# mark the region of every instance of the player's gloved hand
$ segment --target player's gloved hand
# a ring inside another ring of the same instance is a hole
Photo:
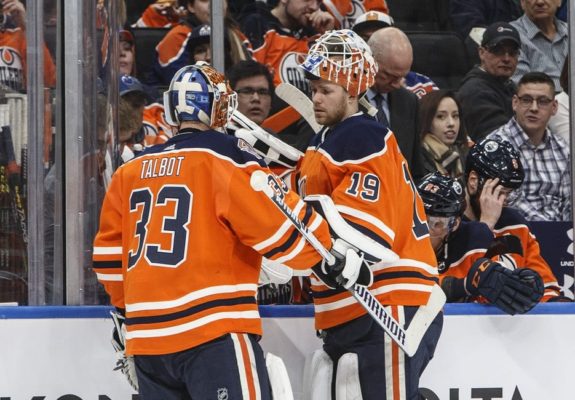
[[[114,328],[112,332],[112,338],[111,342],[116,352],[117,360],[116,366],[113,370],[120,370],[126,377],[129,383],[135,391],[138,391],[138,382],[136,373],[136,369],[133,356],[126,356],[125,351],[125,339],[126,329],[124,324],[125,320],[125,317],[121,311],[110,311],[114,325]]]
[[[468,293],[472,295],[480,295],[486,298],[490,302],[509,314],[524,313],[531,309],[539,300],[542,297],[535,294],[539,291],[539,283],[542,287],[542,282],[538,282],[534,274],[515,272],[520,270],[511,271],[500,264],[489,259],[482,258],[475,261],[467,275],[465,283],[465,288]]]
[[[520,313],[525,313],[532,309],[535,305],[539,303],[543,296],[545,288],[544,283],[540,275],[535,271],[529,268],[519,268],[512,271],[512,274],[520,279],[524,283],[527,288],[523,293],[527,298],[523,305],[523,311],[517,311]]]
[[[343,287],[348,290],[355,284],[361,285],[369,287],[373,282],[373,274],[363,258],[356,251],[352,249],[342,239],[335,239],[330,253],[334,255],[336,261],[333,265],[329,265],[324,261],[319,265],[314,266],[312,269],[318,278],[330,288]]]

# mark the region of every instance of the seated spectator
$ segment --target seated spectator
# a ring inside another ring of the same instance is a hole
[[[472,147],[466,159],[466,178],[467,204],[464,214],[464,219],[482,222],[492,231],[497,241],[490,246],[492,253],[499,254],[498,260],[506,265],[511,270],[526,268],[536,271],[543,280],[545,288],[543,301],[554,301],[562,298],[560,288],[550,267],[540,254],[539,244],[530,229],[528,223],[518,210],[511,206],[513,199],[525,184],[524,179],[526,175],[519,153],[507,142],[486,138]]]
[[[360,1],[354,0],[332,0],[330,1],[322,2],[325,9],[332,14],[336,21],[337,29],[351,29],[357,21],[360,15],[370,11],[376,11],[389,14],[388,6],[385,0],[364,0]]]
[[[136,76],[135,47],[135,42],[134,37],[130,31],[126,30],[120,30],[119,37],[120,46],[119,65],[119,71],[120,75],[127,75]]]
[[[211,63],[211,50],[210,45],[211,33],[211,29],[209,25],[202,24],[193,28],[187,43],[187,51],[190,56],[189,63],[194,64],[199,61],[206,61],[207,63]],[[229,57],[227,53],[224,56]]]
[[[119,129],[120,154],[123,162],[127,162],[144,149],[144,135],[142,130],[144,109],[146,104],[146,95],[143,86],[137,78],[127,75],[121,75],[119,78],[119,90],[120,98],[118,111]]]
[[[560,5],[559,0],[522,0],[521,4],[525,14],[518,19],[511,22],[511,25],[515,26],[520,34],[521,40],[521,52],[517,69],[512,79],[517,83],[524,74],[531,71],[544,72],[552,78],[555,84],[555,91],[559,92],[561,88],[559,81],[561,70],[568,53],[568,27],[566,23],[558,19],[555,15]]]
[[[528,221],[571,221],[571,167],[569,146],[562,138],[553,134],[548,128],[548,121],[557,111],[553,80],[546,74],[539,72],[532,72],[524,75],[519,82],[517,93],[513,98],[513,109],[516,115],[507,123],[487,136],[489,138],[507,141],[519,152],[525,171],[525,181],[520,191],[520,195],[511,204],[519,210]]]
[[[389,127],[394,133],[400,149],[408,164],[412,176],[417,179],[423,176],[423,172],[419,126],[419,104],[417,96],[403,86],[403,81],[411,67],[413,59],[413,51],[408,38],[402,31],[394,27],[379,29],[371,36],[368,42],[378,67],[374,85],[366,92],[365,96],[370,103],[377,108],[377,119],[384,125]]]
[[[463,178],[464,172],[463,166],[467,150],[467,136],[460,117],[460,107],[453,91],[439,90],[430,93],[421,99],[419,112],[421,127],[421,138],[424,173],[437,171],[456,179]]]
[[[210,25],[210,0],[186,0],[187,14],[182,23],[173,27],[156,47],[158,58],[155,62],[152,73],[147,79],[149,84],[161,86],[167,86],[177,70],[188,64],[190,57],[187,43],[192,33],[193,28],[203,24]],[[225,21],[226,29],[224,43],[228,61],[225,65],[225,69],[242,60],[251,58],[250,52],[251,46],[230,16],[226,16]],[[224,2],[226,11],[228,2]]]
[[[569,88],[568,76],[569,72],[569,62],[567,59],[564,64],[560,78],[560,83],[563,90],[555,96],[558,103],[557,113],[553,116],[551,118],[549,122],[549,128],[552,133],[563,138],[566,143],[570,144],[570,121]]]
[[[298,66],[307,54],[309,44],[317,33],[322,33],[335,27],[335,20],[331,14],[320,9],[318,0],[304,1],[291,1],[281,0],[273,7],[261,2],[257,2],[245,8],[240,18],[241,28],[253,46],[254,51],[253,55],[255,60],[270,67],[274,72],[274,84],[278,85],[284,81],[295,86],[305,93],[310,94],[309,84],[302,71]]]
[[[511,79],[517,66],[519,56],[520,40],[517,30],[509,24],[504,22],[496,22],[488,27],[484,32],[480,47],[478,48],[480,64],[475,66],[462,80],[458,93],[464,115],[465,125],[472,140],[478,141],[495,129],[506,123],[513,115],[512,98],[516,90],[515,84]]]
[[[386,13],[377,11],[370,11],[361,15],[356,19],[352,29],[367,42],[373,33],[380,29],[393,26],[394,22],[392,18]],[[409,71],[405,77],[403,83],[406,88],[416,94],[420,98],[429,92],[438,89],[437,85],[428,77],[413,71]]]
[[[26,17],[26,11],[23,3],[18,0],[3,0],[1,4],[0,23],[0,86],[5,90],[22,91],[26,91],[27,63],[27,50],[26,29],[25,25]],[[45,43],[43,47],[44,65],[44,85],[47,87],[55,87],[56,83],[56,72],[54,63],[51,55]]]
[[[178,24],[181,16],[183,18],[183,7],[178,7],[178,3],[177,0],[156,0],[155,2],[147,7],[142,15],[132,26],[136,28],[170,28]]]

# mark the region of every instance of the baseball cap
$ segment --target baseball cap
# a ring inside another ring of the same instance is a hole
[[[357,18],[352,28],[353,32],[359,33],[365,29],[379,29],[392,26],[394,25],[394,21],[392,17],[382,12],[378,11],[368,11]]]
[[[126,30],[120,30],[119,33],[119,40],[127,42],[133,45],[135,44],[135,40],[133,35],[130,31]]]
[[[145,95],[145,91],[143,86],[141,82],[136,78],[132,76],[128,75],[121,75],[119,79],[119,96],[123,96],[129,93],[135,92],[139,92]]]
[[[197,45],[211,42],[210,41],[211,31],[210,25],[205,24],[194,27],[188,40],[189,49],[194,49]]]
[[[504,40],[509,40],[515,43],[519,47],[521,44],[521,42],[519,34],[515,27],[506,22],[497,22],[488,26],[485,31],[482,38],[481,45],[485,47],[491,47],[496,45]]]

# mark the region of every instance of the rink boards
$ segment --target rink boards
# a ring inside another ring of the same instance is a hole
[[[443,332],[435,357],[424,374],[421,386],[429,400],[502,399],[506,400],[557,399],[574,398],[572,381],[575,376],[573,332],[575,332],[575,304],[540,304],[529,315],[509,317],[492,307],[475,305],[447,305]],[[137,398],[120,373],[113,371],[115,356],[110,343],[111,321],[106,307],[0,307],[0,400],[125,400]],[[282,357],[287,366],[296,399],[302,399],[301,388],[304,359],[321,345],[313,328],[312,308],[308,306],[268,306],[261,308],[264,327],[264,337],[261,342],[264,349]]]

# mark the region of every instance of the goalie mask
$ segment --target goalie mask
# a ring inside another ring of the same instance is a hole
[[[177,126],[184,121],[197,121],[215,129],[224,127],[227,123],[236,106],[236,95],[230,87],[224,76],[208,64],[204,62],[199,62],[194,65],[186,66],[177,71],[172,80],[168,89],[164,94],[164,105],[166,116],[166,120],[170,125]]]
[[[443,175],[438,172],[434,172],[426,175],[418,184],[417,189],[423,201],[426,215],[430,216],[449,217],[457,217],[462,215],[465,209],[466,204],[465,195],[462,185],[456,180],[448,176]]]
[[[377,65],[374,60],[370,48],[358,34],[347,29],[329,31],[322,35],[310,49],[304,63],[299,65],[311,79],[323,79],[341,86],[352,96],[358,96],[364,92],[373,85],[377,71]]]
[[[525,174],[521,162],[519,154],[509,142],[490,139],[485,139],[474,145],[469,152],[466,159],[466,169],[465,173],[467,179],[471,171],[475,171],[480,176],[480,187],[482,187],[485,180],[499,178],[499,183],[504,187],[511,189],[516,189],[520,187],[523,182]]]

